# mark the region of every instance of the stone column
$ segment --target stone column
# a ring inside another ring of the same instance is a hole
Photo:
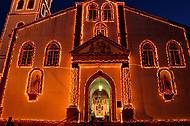
[[[68,108],[67,109],[67,121],[78,121],[79,112],[78,107],[79,90],[79,68],[78,63],[72,63],[71,83],[70,99],[70,104]]]
[[[122,115],[123,121],[126,121],[134,119],[134,109],[131,103],[131,90],[130,85],[131,87],[130,82],[130,76],[129,67],[129,63],[122,63],[122,69],[121,67],[122,75],[122,94],[123,106]]]

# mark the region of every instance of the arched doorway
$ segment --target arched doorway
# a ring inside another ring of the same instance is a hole
[[[115,103],[115,86],[111,78],[106,74],[101,71],[99,71],[92,76],[90,78],[87,82],[85,92],[85,121],[90,121],[95,118],[96,118],[97,121],[100,121],[106,118],[106,120],[114,121],[116,120],[115,116],[116,112]]]
[[[90,87],[90,120],[92,120],[96,118],[97,121],[103,121],[105,117],[107,120],[111,120],[109,119],[110,115],[110,86],[108,81],[101,77],[96,78],[91,84]]]

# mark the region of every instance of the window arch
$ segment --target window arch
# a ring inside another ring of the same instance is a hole
[[[37,98],[42,92],[43,75],[43,71],[41,69],[37,68],[34,69],[29,73],[28,82],[26,94],[27,92],[29,99],[29,101],[33,100],[37,100]]]
[[[103,21],[109,21],[113,20],[113,8],[111,4],[109,3],[107,3],[103,5],[102,8],[102,17]]]
[[[153,67],[157,66],[157,53],[156,49],[157,50],[155,46],[152,42],[148,41],[144,41],[140,46],[141,50],[141,63],[143,67]]]
[[[88,21],[96,21],[98,18],[98,5],[95,3],[91,3],[87,6],[88,8]]]
[[[54,41],[49,44],[48,45],[46,49],[45,60],[44,65],[47,66],[58,66],[59,65],[60,51],[60,45],[56,42]]]
[[[18,24],[17,22],[16,28],[18,28],[24,25],[24,22],[19,22]]]
[[[180,45],[180,44],[173,40],[173,41],[168,42],[167,45],[167,51],[169,63],[170,66],[184,66],[184,59],[183,55],[182,48]]]
[[[29,0],[27,7],[27,9],[33,9],[34,5],[35,0],[34,2],[34,0]]]
[[[172,72],[170,70],[166,69],[160,69],[158,72],[158,78],[159,92],[161,96],[162,96],[165,101],[171,101],[176,93],[177,93],[176,86],[174,81],[174,77]]]
[[[94,33],[95,36],[99,34],[101,34],[105,36],[107,36],[107,28],[105,24],[101,23],[97,23],[95,26]]]
[[[19,0],[19,1],[17,5],[17,10],[23,9],[24,4],[24,0]]]
[[[26,42],[21,48],[19,59],[18,65],[21,66],[31,66],[32,64],[33,57],[34,53],[34,44],[31,42]]]

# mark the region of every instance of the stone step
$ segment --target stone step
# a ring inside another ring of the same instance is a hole
[[[134,121],[120,122],[78,122],[70,122],[52,121],[47,121],[23,120],[13,120],[13,122],[14,126],[190,126],[190,120],[159,120],[149,121],[151,120],[137,121],[138,120]],[[0,119],[0,126],[4,126],[6,125],[7,121],[6,119],[2,119],[1,121]]]

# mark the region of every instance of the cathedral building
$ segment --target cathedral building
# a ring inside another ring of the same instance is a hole
[[[189,101],[190,95],[189,77],[190,73],[190,52],[188,36],[185,26],[170,21],[127,6],[124,2],[120,2],[116,0],[86,0],[83,2],[77,2],[74,6],[53,14],[50,11],[52,0],[12,0],[12,4],[5,23],[1,38],[0,49],[0,116],[4,119],[10,117],[15,119],[38,120],[62,120],[83,122],[108,120],[110,122],[120,122],[132,119],[137,120],[190,119]]]

